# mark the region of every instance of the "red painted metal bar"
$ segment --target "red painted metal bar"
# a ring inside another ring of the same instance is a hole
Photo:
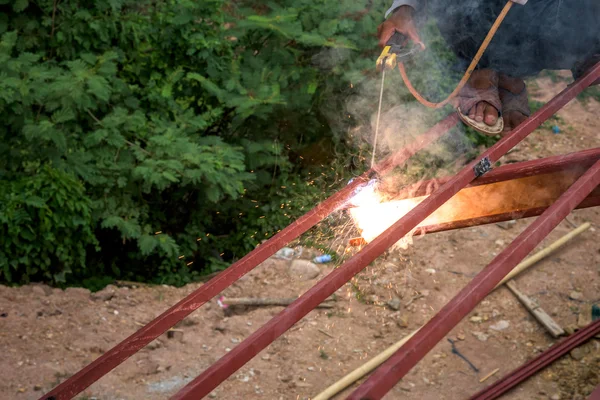
[[[554,345],[537,357],[508,374],[501,379],[471,397],[470,400],[492,400],[498,398],[513,388],[563,356],[575,348],[583,344],[596,335],[600,333],[600,321],[596,321],[562,341]],[[595,400],[593,394],[591,399]]]
[[[600,64],[598,64],[583,77],[562,92],[512,132],[501,140],[470,164],[433,194],[426,199],[346,263],[331,273],[288,307],[256,331],[239,345],[219,360],[175,395],[172,399],[196,399],[204,397],[246,363],[342,286],[390,247],[407,234],[428,216],[476,178],[474,168],[484,160],[494,163],[571,100],[600,76]]]
[[[474,181],[466,187],[472,187],[501,182],[514,179],[573,169],[584,171],[593,165],[600,157],[600,148],[596,148],[563,155],[553,156],[547,158],[503,165]],[[428,194],[431,187],[436,186],[438,187],[449,181],[452,178],[447,177],[420,182],[400,189],[397,193],[393,192],[388,194],[392,195],[394,199],[402,199],[423,196]]]
[[[591,395],[589,399],[590,400],[600,400],[600,384]]]
[[[495,223],[534,217],[539,216],[549,208],[547,207],[538,207],[516,212],[512,212],[455,221],[451,222],[420,227],[415,232],[415,236],[425,234],[429,234],[461,229]],[[582,209],[600,206],[600,189],[596,189],[593,193],[580,203],[575,209]]]
[[[60,400],[72,398],[109,372],[156,338],[221,292],[275,253],[281,248],[314,226],[346,203],[356,188],[365,183],[377,173],[384,174],[407,160],[413,155],[439,138],[458,123],[458,118],[454,115],[450,115],[427,132],[418,137],[415,141],[386,159],[369,171],[301,217],[279,233],[179,302],[142,328],[41,398],[45,400],[49,399]]]
[[[581,177],[550,207],[484,269],[456,296],[445,306],[411,339],[391,357],[364,383],[348,398],[354,400],[369,400],[382,398],[401,379],[441,340],[488,295],[503,278],[522,260],[580,203],[600,184],[600,161],[598,161]]]

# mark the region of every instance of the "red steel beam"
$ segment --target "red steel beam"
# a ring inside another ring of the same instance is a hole
[[[583,344],[596,335],[600,333],[600,320],[591,324],[562,341],[554,345],[537,357],[508,374],[501,379],[471,397],[470,400],[492,400],[498,398],[542,369],[546,367],[575,348]],[[593,395],[600,396],[600,391],[597,389],[589,400],[600,400],[600,398]]]
[[[591,395],[589,399],[590,400],[600,400],[600,384]]]
[[[542,215],[549,207],[537,207],[530,209],[493,215],[461,220],[438,224],[419,227],[415,232],[415,236],[425,234],[437,233],[442,232],[501,222],[534,217]],[[585,199],[574,209],[582,209],[600,206],[600,189],[596,189]]]
[[[323,202],[266,242],[254,250],[204,285],[183,299],[143,327],[51,391],[40,398],[42,400],[60,400],[72,398],[119,365],[131,356],[193,312],[278,251],[288,243],[307,231],[346,203],[356,189],[377,174],[384,174],[407,160],[413,155],[439,138],[458,123],[457,115],[452,114],[433,127],[427,132],[417,137],[415,141],[386,159]]]
[[[600,148],[596,148],[563,155],[553,156],[547,158],[503,165],[474,181],[466,187],[472,187],[491,184],[519,178],[521,178],[573,169],[584,171],[593,165],[600,157]],[[424,196],[429,194],[430,188],[435,186],[439,187],[450,180],[449,176],[443,178],[435,179],[421,182],[408,186],[399,190],[397,194],[391,193],[393,200]]]
[[[600,184],[600,161],[598,161],[570,187],[567,191],[485,268],[456,296],[445,306],[411,339],[391,357],[364,383],[348,398],[354,400],[366,400],[381,399],[401,379],[441,340],[488,295],[503,278],[541,242],[558,224]]]
[[[500,158],[587,87],[600,76],[600,64],[598,64],[583,77],[564,90],[518,127],[488,150],[397,222],[348,261],[314,286],[302,296],[260,328],[182,389],[171,399],[198,399],[204,397],[246,363],[342,286],[390,247],[406,235],[428,216],[476,178],[475,167],[486,159],[492,166]]]

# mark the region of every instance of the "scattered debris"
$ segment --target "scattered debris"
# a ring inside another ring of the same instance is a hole
[[[169,339],[182,340],[183,338],[183,331],[179,330],[175,330],[174,329],[167,331],[167,338]]]
[[[498,373],[500,369],[498,368],[497,368],[491,372],[484,377],[479,380],[479,383],[483,383],[484,382],[493,376],[497,373]]]
[[[436,272],[436,270],[431,268],[429,269],[427,269],[424,271],[430,274],[435,274]]]
[[[476,373],[480,372],[478,368],[474,366],[474,364],[469,361],[465,356],[461,354],[455,345],[455,343],[452,339],[448,338],[447,340],[451,345],[451,349],[452,353],[456,355],[460,358],[463,359]]]
[[[401,306],[401,301],[399,298],[395,297],[388,301],[387,304],[392,310],[396,311],[400,310]]]
[[[326,331],[322,329],[318,329],[319,332],[323,334],[332,338],[336,338],[335,337]]]
[[[295,254],[295,250],[291,248],[287,247],[285,247],[276,252],[277,253],[273,256],[278,259],[288,260],[288,261],[292,260]]]
[[[579,301],[583,299],[583,294],[579,291],[573,291],[569,294],[569,298],[573,300]]]
[[[490,326],[490,329],[497,331],[502,331],[508,329],[510,325],[509,321],[503,320],[499,321],[497,323]]]
[[[413,302],[423,297],[426,297],[421,293],[419,293],[411,298],[405,305],[406,307],[410,306]]]
[[[475,331],[473,331],[472,334],[479,340],[483,342],[487,341],[489,337],[489,335],[487,335],[481,332]]]
[[[560,134],[561,132],[561,130],[559,126],[555,125],[552,128],[553,135],[554,134]]]

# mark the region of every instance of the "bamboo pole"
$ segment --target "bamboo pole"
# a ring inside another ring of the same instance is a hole
[[[334,396],[371,372],[378,367],[389,358],[419,331],[420,328],[393,345],[389,347],[381,353],[370,360],[365,364],[351,372],[316,396],[312,400],[329,400]],[[591,227],[591,223],[585,223],[578,228],[572,231],[547,247],[521,263],[514,268],[496,287],[497,288],[509,281],[532,266],[557,250],[568,242],[586,231]]]

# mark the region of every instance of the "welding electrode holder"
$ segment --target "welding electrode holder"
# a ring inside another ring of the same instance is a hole
[[[397,64],[405,62],[412,58],[415,54],[421,51],[420,46],[415,46],[411,49],[407,50],[407,46],[408,38],[404,35],[396,31],[386,44],[381,54],[377,60],[377,71],[380,72],[384,70],[391,70],[396,68]]]

